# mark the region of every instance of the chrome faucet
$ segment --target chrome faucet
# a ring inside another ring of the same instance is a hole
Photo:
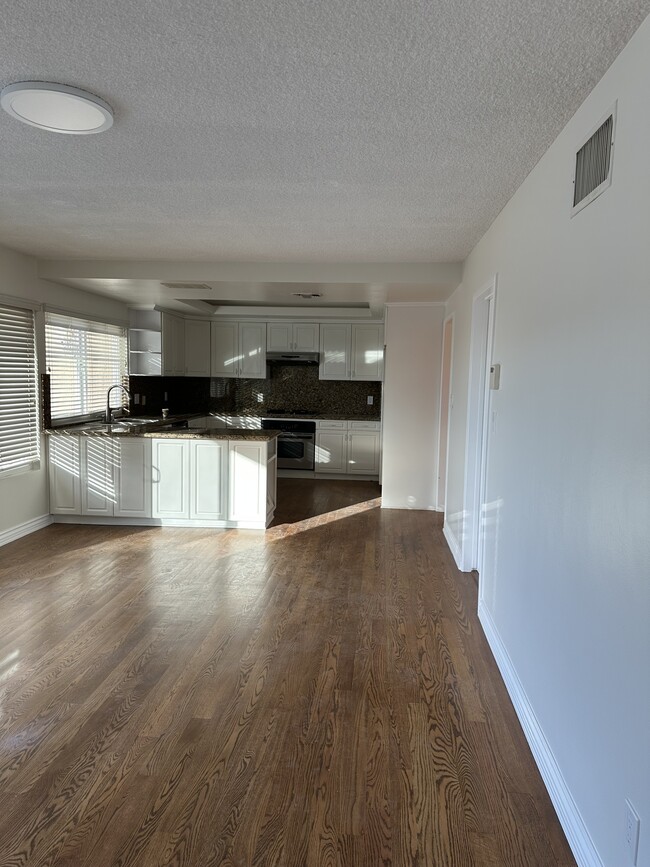
[[[130,393],[124,385],[120,384],[117,384],[110,386],[107,392],[107,399],[105,420],[106,424],[111,424],[113,420],[113,410],[110,405],[110,397],[112,390],[117,388],[121,389],[127,396],[130,401]]]

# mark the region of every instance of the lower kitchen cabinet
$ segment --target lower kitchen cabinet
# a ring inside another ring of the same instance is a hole
[[[316,433],[316,473],[338,473],[366,475],[377,475],[379,471],[381,448],[381,437],[380,424],[373,422],[321,421]]]
[[[122,438],[114,441],[116,445],[117,463],[114,516],[119,517],[146,518],[151,517],[151,441],[143,438]]]
[[[224,520],[226,516],[224,492],[227,466],[228,441],[209,441],[197,440],[189,442],[190,448],[190,491],[189,514],[190,519]]]
[[[50,489],[50,512],[60,520],[82,523],[108,523],[120,518],[120,523],[151,524],[166,523],[185,526],[242,527],[263,530],[271,521],[276,506],[277,440],[247,440],[92,436],[68,434],[53,434],[48,437],[48,458]]]
[[[149,440],[129,438],[91,437],[64,434],[48,436],[48,458],[50,493],[50,513],[57,515],[80,515],[94,517],[151,517],[151,453]]]
[[[152,452],[153,476],[152,490],[153,496],[152,517],[159,518],[193,520],[224,520],[225,516],[223,489],[225,476],[224,467],[228,441],[174,439],[154,439]]]
[[[48,461],[50,508],[52,514],[67,515],[81,515],[81,469],[80,436],[62,435],[48,436]]]
[[[263,529],[271,519],[275,506],[276,466],[276,441],[253,441],[161,438],[152,440],[153,485],[153,518],[168,519],[186,522],[219,522],[225,526],[236,526]]]

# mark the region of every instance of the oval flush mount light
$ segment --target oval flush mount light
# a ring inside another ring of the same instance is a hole
[[[7,85],[0,93],[0,105],[13,117],[23,122],[41,129],[64,134],[83,135],[103,132],[113,125],[113,115],[111,107],[102,99],[81,89],[61,84],[49,82],[25,81]]]

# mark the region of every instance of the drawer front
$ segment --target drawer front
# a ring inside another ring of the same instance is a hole
[[[344,420],[321,420],[317,422],[317,428],[320,430],[348,430],[348,422]]]
[[[381,423],[378,421],[372,421],[368,422],[362,421],[349,421],[349,430],[357,430],[376,431],[380,431],[381,427]]]

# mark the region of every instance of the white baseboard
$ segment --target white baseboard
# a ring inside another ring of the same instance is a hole
[[[480,600],[478,614],[486,637],[503,679],[543,780],[577,863],[581,867],[605,867],[603,863],[543,731],[489,611],[485,604]]]
[[[447,542],[459,570],[462,571],[461,559],[461,551],[459,543],[448,524],[443,524],[443,534]]]
[[[52,523],[52,515],[46,514],[30,520],[14,527],[0,532],[0,547],[32,533],[45,527]]]

